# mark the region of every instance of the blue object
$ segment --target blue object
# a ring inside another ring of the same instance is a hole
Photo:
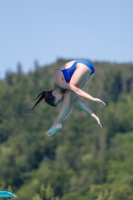
[[[16,195],[12,193],[7,190],[1,190],[0,193],[0,198],[13,198],[18,197]]]
[[[61,72],[62,70],[62,72],[67,83],[69,83],[73,74],[76,69],[76,65],[79,63],[81,63],[85,65],[89,68],[90,68],[91,72],[90,74],[91,76],[94,72],[95,74],[95,69],[93,65],[88,61],[84,60],[76,60],[70,68],[64,69],[63,70],[59,69]]]

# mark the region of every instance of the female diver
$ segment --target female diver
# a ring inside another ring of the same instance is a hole
[[[46,134],[49,136],[53,135],[55,132],[62,128],[62,124],[61,123],[66,117],[72,109],[74,105],[75,101],[79,107],[86,112],[92,116],[97,121],[98,125],[102,128],[102,126],[99,119],[83,102],[79,97],[80,96],[90,100],[97,103],[101,106],[105,106],[105,103],[99,99],[91,96],[82,90],[82,89],[95,73],[95,69],[93,65],[88,61],[84,60],[76,60],[68,62],[58,69],[54,77],[54,89],[50,91],[44,91],[40,93],[36,99],[38,99],[34,106],[31,110],[43,99],[50,105],[56,107],[62,100],[62,106],[58,115],[54,123],[47,132]]]

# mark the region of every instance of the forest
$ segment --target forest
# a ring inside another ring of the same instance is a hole
[[[0,80],[0,175],[0,189],[6,189],[16,194],[18,200],[113,200],[133,200],[133,101],[133,63],[117,63],[93,61],[92,63],[95,67],[96,73],[84,89],[89,94],[104,101],[106,106],[102,107],[86,99],[81,98],[95,114],[100,118],[103,128],[101,129],[93,118],[79,108],[76,104],[71,112],[63,122],[63,128],[54,135],[49,137],[45,134],[52,124],[60,109],[61,105],[56,108],[50,106],[43,101],[32,111],[28,112],[35,103],[33,100],[41,91],[53,89],[53,77],[57,69],[69,60],[59,58],[53,63],[43,66],[35,65],[34,70],[24,74],[20,64],[15,72],[7,71],[4,79]]]

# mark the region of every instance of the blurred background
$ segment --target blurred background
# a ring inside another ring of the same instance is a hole
[[[133,41],[132,37],[133,33],[133,0],[127,0],[107,1],[71,0],[64,1],[58,0],[54,1],[40,0],[6,1],[1,1],[0,12],[0,112],[0,189],[8,189],[17,195],[19,200],[129,200],[133,200],[133,122],[133,116],[132,112],[133,102]],[[31,112],[27,115],[23,115],[34,105],[33,99],[43,90],[53,89],[53,76],[57,69],[65,63],[73,59],[86,59],[91,61],[96,69],[95,75],[87,85],[84,90],[95,97],[102,99],[107,104],[104,108],[97,105],[84,99],[83,100],[94,112],[100,119],[103,126],[101,130],[94,120],[75,105],[73,110],[63,123],[63,128],[50,138],[45,133],[52,124],[60,109],[61,105],[54,109],[42,102]]]
[[[11,0],[13,1],[6,0],[1,2],[0,11],[0,59],[1,63],[0,70],[0,77],[3,78],[6,70],[10,70],[15,71],[18,63],[21,63],[24,72],[27,72],[33,69],[35,60],[40,65],[50,64],[58,58],[64,58],[68,59],[79,58],[88,58],[95,61],[125,62],[133,62],[133,47],[132,43],[133,27],[133,11],[132,13],[133,4],[133,0],[116,0],[109,1],[103,0],[94,1],[84,0],[82,2],[79,0],[72,0],[63,1],[59,0],[55,1],[41,0],[37,1],[35,0],[21,1]]]

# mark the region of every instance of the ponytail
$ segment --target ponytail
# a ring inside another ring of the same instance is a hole
[[[56,107],[57,105],[55,103],[55,98],[52,94],[53,90],[49,91],[44,91],[39,94],[34,100],[38,100],[37,101],[30,111],[34,109],[39,102],[43,99],[45,99],[45,102],[49,104],[51,106]]]
[[[46,92],[44,91],[39,94],[34,100],[38,99],[34,106],[30,109],[33,110],[36,106],[42,99],[45,99]],[[39,99],[38,99],[39,98]]]

